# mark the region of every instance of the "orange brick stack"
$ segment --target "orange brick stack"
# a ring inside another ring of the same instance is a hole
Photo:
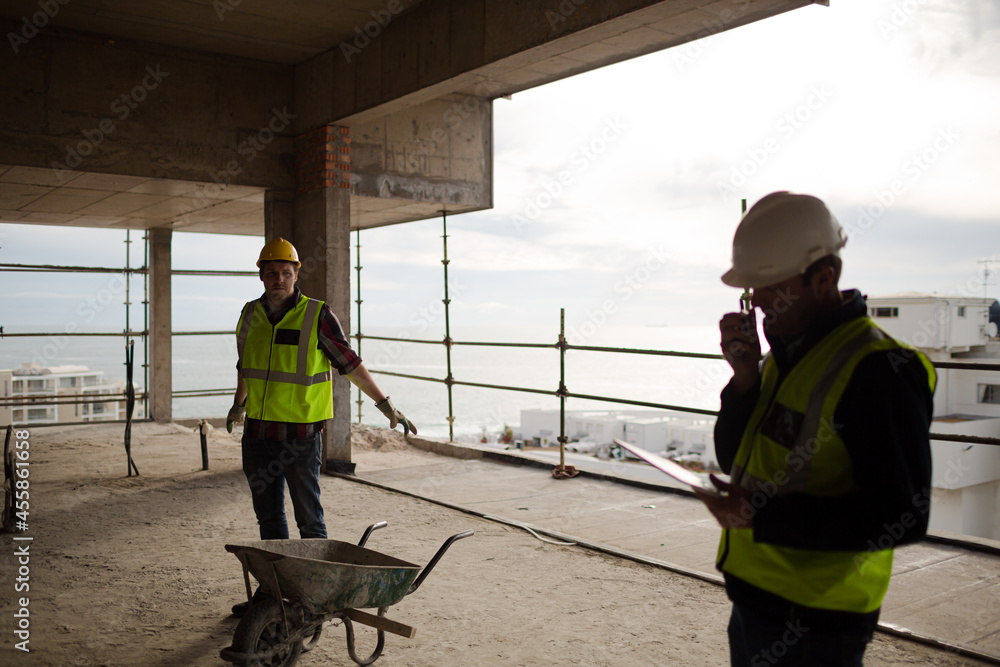
[[[351,172],[350,153],[350,135],[348,127],[325,125],[300,135],[296,139],[296,157],[295,168],[296,190],[299,194],[322,188],[336,187],[349,189]]]

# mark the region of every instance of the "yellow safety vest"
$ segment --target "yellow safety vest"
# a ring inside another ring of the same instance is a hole
[[[917,355],[926,368],[932,393],[937,378],[931,362],[914,348],[898,343],[867,317],[859,317],[837,327],[803,357],[778,386],[778,370],[770,354],[763,365],[760,396],[744,432],[731,473],[732,479],[756,495],[756,499],[798,493],[823,497],[841,496],[857,490],[847,449],[834,426],[834,413],[858,363],[871,352],[898,349],[900,357]],[[890,580],[893,551],[817,551],[778,546],[754,541],[752,529],[724,529],[716,561],[722,571],[794,603],[815,608],[868,614],[879,608]],[[795,440],[782,446],[762,432],[762,423],[777,416]]]
[[[251,418],[268,421],[295,423],[313,423],[333,418],[332,385],[332,365],[319,347],[318,322],[323,302],[301,296],[299,301],[275,326],[270,323],[259,300],[246,303],[237,328],[237,343],[241,361],[241,374],[247,388],[246,415]]]

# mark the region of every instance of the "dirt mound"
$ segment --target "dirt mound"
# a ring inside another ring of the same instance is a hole
[[[399,451],[409,449],[410,445],[407,442],[402,431],[387,429],[363,424],[351,423],[351,447],[370,451]]]

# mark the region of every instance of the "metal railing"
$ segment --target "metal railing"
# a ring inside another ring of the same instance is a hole
[[[42,264],[0,263],[0,272],[70,273],[113,274],[124,276],[125,292],[123,304],[125,308],[125,328],[119,332],[83,332],[79,331],[6,333],[0,325],[0,338],[38,337],[59,339],[73,337],[122,337],[125,341],[126,356],[135,337],[143,341],[143,358],[144,386],[148,388],[148,345],[149,341],[148,300],[149,289],[148,278],[148,235],[143,235],[144,259],[141,267],[131,267],[131,230],[126,230],[125,245],[125,267],[78,266]],[[79,395],[45,391],[29,391],[0,401],[0,407],[27,408],[77,404],[84,405],[95,403],[112,403],[128,400],[128,389],[120,393]],[[143,309],[144,319],[142,331],[131,330],[130,312],[131,300],[131,276],[143,276]],[[148,390],[132,396],[143,401],[144,415],[149,413]],[[41,376],[18,376],[13,377],[34,379]]]
[[[448,294],[447,215],[442,211],[442,219],[445,337],[440,340],[418,339],[361,334],[361,255],[360,230],[357,231],[356,273],[358,333],[354,335],[359,355],[363,340],[424,344],[444,346],[446,377],[441,378],[370,369],[375,374],[443,384],[447,387],[449,439],[454,440],[455,411],[452,388],[458,386],[517,392],[558,397],[560,402],[560,465],[564,465],[564,452],[567,441],[565,408],[567,398],[715,416],[717,411],[700,408],[624,398],[571,392],[566,386],[566,352],[575,351],[711,360],[721,360],[723,355],[665,350],[568,344],[565,334],[565,310],[560,309],[560,327],[556,343],[521,343],[490,341],[456,341],[451,338],[450,319],[450,299]],[[559,351],[560,367],[558,388],[551,390],[460,380],[454,377],[451,351],[454,346],[501,347],[519,349],[555,349]],[[0,263],[0,272],[52,272],[136,274],[144,276],[144,328],[138,331],[128,329],[129,283],[126,279],[126,329],[121,332],[25,333],[2,333],[2,337],[107,336],[125,337],[126,345],[131,338],[142,338],[144,345],[144,385],[147,390],[134,395],[145,402],[145,411],[148,415],[148,341],[148,243],[146,247],[144,266],[132,268],[129,261],[128,246],[132,241],[126,233],[126,266],[122,268]],[[40,406],[125,400],[125,394],[106,394],[107,399],[83,398],[67,401],[65,394],[57,398],[43,398],[46,394],[26,395],[0,401],[0,406]],[[930,433],[935,440],[1000,446],[1000,438],[955,434]],[[232,395],[236,388],[173,390],[171,398],[186,398]],[[1000,363],[936,362],[934,367],[944,369],[1000,371]],[[257,276],[257,271],[171,270],[171,275],[200,276]],[[173,331],[171,336],[234,335],[231,330]],[[362,417],[362,397],[359,389],[358,400],[358,422]]]
[[[144,249],[142,266],[132,268],[130,254],[131,230],[126,230],[126,250],[125,267],[84,266],[45,264],[0,263],[0,272],[8,272],[113,274],[125,276],[125,328],[121,331],[82,332],[78,331],[50,332],[4,332],[0,326],[0,338],[120,337],[125,339],[126,350],[131,339],[137,338],[143,341],[143,385],[147,391],[135,392],[134,398],[142,401],[144,415],[149,415],[149,297],[149,258],[148,235],[143,235]],[[101,398],[85,397],[42,390],[38,391],[30,390],[26,393],[0,399],[0,407],[24,408],[126,401],[128,397],[127,392],[100,394]],[[143,276],[143,330],[134,330],[130,328],[131,285],[130,276]],[[257,271],[196,270],[171,269],[170,276],[258,276]],[[183,398],[205,396],[231,395],[235,389],[211,389],[207,390],[184,390],[172,391],[171,398]],[[172,331],[171,336],[212,335],[233,335],[231,330],[221,331]]]
[[[560,412],[560,468],[565,465],[566,426],[565,405],[568,398],[676,411],[717,417],[718,411],[699,408],[615,397],[570,392],[565,383],[566,352],[572,350],[578,351],[657,356],[711,360],[723,360],[723,355],[665,350],[577,345],[567,343],[565,333],[565,309],[560,309],[560,329],[556,343],[524,343],[456,341],[450,337],[450,300],[448,296],[447,214],[442,210],[444,286],[444,298],[445,336],[443,340],[433,340],[367,335],[361,333],[361,275],[360,230],[357,235],[357,323],[359,332],[353,336],[358,342],[357,346],[360,354],[361,343],[364,339],[391,342],[443,345],[446,351],[446,378],[440,378],[400,373],[384,370],[369,370],[374,374],[445,384],[448,394],[448,408],[449,440],[454,440],[454,407],[452,389],[455,385],[554,396],[560,399]],[[560,369],[559,384],[557,390],[548,390],[457,380],[453,374],[451,347],[464,345],[517,348],[522,349],[559,349]],[[931,433],[931,439],[974,444],[1000,445],[1000,438],[955,434]],[[933,365],[940,369],[981,370],[1000,371],[1000,364],[975,364],[963,362],[938,362]],[[359,389],[358,400],[358,421],[361,419],[362,396]]]
[[[701,408],[600,395],[578,393],[569,391],[565,384],[565,355],[568,350],[710,360],[721,360],[725,358],[720,354],[713,354],[633,348],[574,345],[565,342],[564,311],[560,312],[561,323],[559,341],[555,343],[521,343],[416,339],[358,334],[354,338],[381,341],[453,346],[484,346],[529,349],[557,349],[560,353],[560,370],[559,389],[550,390],[457,380],[453,375],[449,358],[447,362],[447,376],[442,378],[370,369],[370,373],[415,380],[444,384],[448,387],[450,400],[451,386],[462,386],[545,395],[560,398],[560,443],[564,443],[566,438],[565,423],[565,399],[589,400],[607,403],[677,411],[716,417],[719,412]],[[1000,438],[970,435],[933,433],[930,437],[935,440],[990,445],[1000,445]],[[949,368],[1000,371],[1000,364],[977,364],[940,362],[933,365],[937,368],[944,369]],[[453,402],[449,400],[449,424],[454,424]],[[450,429],[449,438],[454,440],[454,432]]]

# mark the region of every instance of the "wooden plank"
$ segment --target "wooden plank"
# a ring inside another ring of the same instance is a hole
[[[415,636],[415,628],[392,620],[355,609],[348,609],[343,611],[352,621],[411,639]]]

